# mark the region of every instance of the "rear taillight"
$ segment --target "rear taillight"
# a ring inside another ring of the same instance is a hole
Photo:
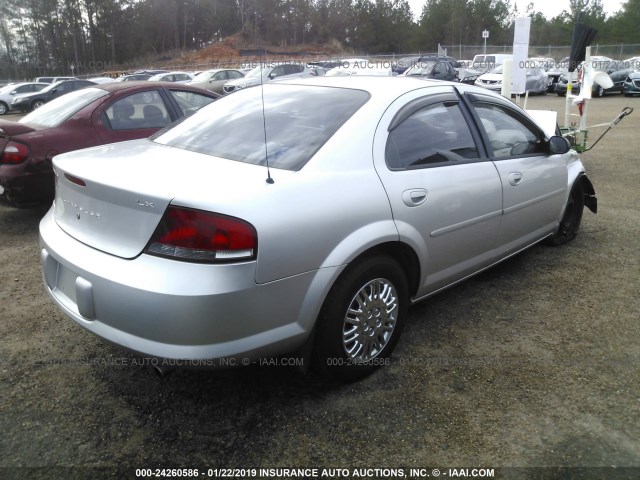
[[[240,219],[215,213],[178,207],[169,207],[162,218],[151,239],[146,250],[147,253],[181,260],[214,263],[251,260],[256,258],[257,248],[257,233],[252,225]]]
[[[16,142],[9,141],[6,145],[0,156],[0,163],[13,164],[17,164],[23,162],[29,156],[30,150],[28,146],[24,144]]]

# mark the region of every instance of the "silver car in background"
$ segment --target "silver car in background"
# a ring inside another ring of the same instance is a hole
[[[201,73],[194,78],[189,84],[203,88],[222,95],[224,92],[222,87],[231,80],[239,79],[244,77],[244,73],[236,69],[212,69]]]
[[[576,236],[585,205],[596,211],[595,193],[578,156],[563,137],[547,137],[531,117],[503,97],[469,85],[404,78],[324,77],[271,83],[230,94],[150,139],[114,144],[61,155],[54,159],[57,189],[54,205],[40,223],[41,259],[47,291],[61,310],[78,324],[105,339],[146,357],[198,364],[202,362],[247,361],[299,351],[321,372],[339,380],[359,379],[387,361],[399,337],[410,306],[539,242],[563,244]]]
[[[263,84],[275,79],[280,80],[310,77],[315,76],[309,68],[302,64],[298,63],[288,63],[265,64],[260,64],[245,74],[245,76],[237,79],[226,82],[223,87],[223,93],[228,94],[238,90]]]
[[[19,83],[10,84],[0,88],[0,115],[4,115],[10,111],[13,98],[18,95],[31,93],[40,91],[49,85],[47,83],[37,82],[23,82]]]

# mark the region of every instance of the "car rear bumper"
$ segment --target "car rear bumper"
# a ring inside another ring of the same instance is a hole
[[[81,244],[65,233],[55,222],[51,210],[40,222],[41,260],[45,285],[50,296],[66,315],[83,327],[106,340],[145,357],[182,360],[227,359],[254,360],[290,352],[301,346],[309,336],[325,293],[323,289],[314,289],[314,285],[328,284],[336,269],[323,269],[264,284],[255,284],[255,262],[222,265],[198,264],[170,260],[143,254],[132,260],[121,259]]]
[[[13,165],[5,164],[0,166],[0,184],[5,191],[8,199],[12,202],[18,204],[23,204],[47,201],[51,201],[54,196],[54,184],[52,172],[27,172],[24,164]]]

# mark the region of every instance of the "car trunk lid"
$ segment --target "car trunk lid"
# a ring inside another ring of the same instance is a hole
[[[143,251],[160,221],[168,205],[173,202],[179,205],[207,209],[219,198],[223,199],[218,206],[227,213],[225,206],[237,203],[247,180],[254,177],[264,184],[264,167],[221,159],[158,144],[145,140],[138,140],[88,149],[58,156],[54,160],[56,191],[54,215],[57,224],[72,237],[94,248],[124,258],[134,258]],[[209,204],[197,203],[207,196]]]
[[[20,123],[6,120],[0,120],[0,152],[4,151],[4,148],[9,141],[11,137],[22,134],[31,132],[35,130],[34,128]]]
[[[35,130],[35,128],[22,123],[12,121],[4,120],[0,120],[0,137],[9,137],[22,134],[31,132]]]

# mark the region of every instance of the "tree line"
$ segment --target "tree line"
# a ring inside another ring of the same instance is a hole
[[[288,47],[304,44],[325,44],[329,42],[355,54],[373,54],[435,51],[438,44],[479,44],[482,30],[491,30],[491,42],[508,44],[512,42],[514,18],[524,15],[532,17],[530,44],[570,45],[573,23],[579,20],[599,30],[598,43],[634,43],[638,41],[636,29],[640,22],[640,0],[628,0],[617,14],[606,16],[601,0],[570,0],[570,10],[553,18],[547,18],[530,3],[525,12],[519,12],[506,0],[426,0],[421,15],[414,19],[407,0],[3,0],[0,6],[0,78],[21,78],[49,74],[66,75],[73,65],[76,74],[110,69],[147,61],[163,59],[171,51],[190,52],[221,41],[232,34],[246,45],[268,48],[273,46]]]

